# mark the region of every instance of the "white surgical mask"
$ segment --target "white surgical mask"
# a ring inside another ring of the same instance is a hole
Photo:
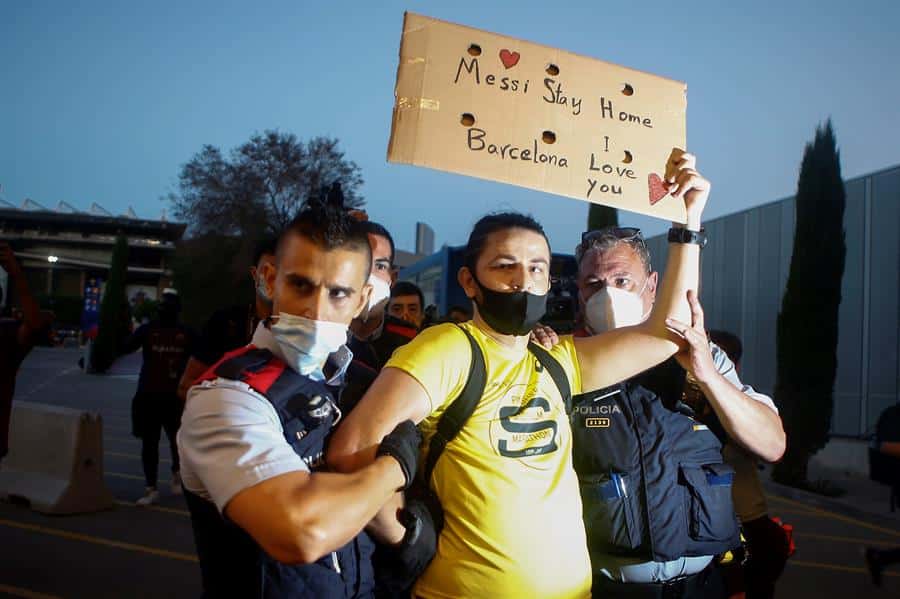
[[[314,320],[281,312],[269,327],[281,350],[287,364],[298,373],[305,375],[313,374],[320,369],[330,354],[337,350],[347,342],[347,325],[335,322]]]
[[[640,292],[636,293],[613,287],[605,286],[589,298],[585,305],[585,322],[596,335],[621,327],[636,325],[642,322],[646,316],[641,297],[647,285],[646,280],[644,286]]]
[[[380,305],[382,313],[385,306],[390,297],[390,284],[385,281],[373,273],[368,277],[368,283],[372,286],[372,290],[369,299],[368,305],[365,312],[366,321],[371,313]]]

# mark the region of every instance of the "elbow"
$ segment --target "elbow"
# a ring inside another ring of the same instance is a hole
[[[778,461],[782,458],[786,451],[786,435],[783,430],[781,430],[774,454],[771,460],[773,463]]]
[[[770,463],[778,462],[783,456],[786,450],[786,433],[779,427],[778,435],[768,447],[765,455],[760,456],[762,459]]]
[[[279,562],[289,565],[304,565],[314,563],[334,549],[329,541],[329,536],[327,532],[319,523],[311,522],[309,518],[302,515],[295,517],[288,516],[290,524],[282,529],[284,534],[263,548],[271,557]]]

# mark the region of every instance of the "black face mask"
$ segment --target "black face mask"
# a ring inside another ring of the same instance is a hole
[[[476,283],[481,291],[482,298],[480,302],[476,301],[480,315],[491,328],[502,334],[519,336],[528,334],[546,313],[548,294],[538,295],[522,291],[506,293],[487,289],[475,278]]]

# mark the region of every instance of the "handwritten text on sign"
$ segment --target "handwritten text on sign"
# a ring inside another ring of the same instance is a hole
[[[668,196],[660,176],[672,147],[685,147],[685,84],[551,48],[407,13],[405,19],[388,160],[500,181],[622,208],[671,220],[684,221],[683,203]]]

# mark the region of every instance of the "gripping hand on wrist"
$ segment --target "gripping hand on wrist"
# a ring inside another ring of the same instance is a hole
[[[402,489],[408,489],[416,475],[418,462],[419,448],[421,441],[421,436],[415,424],[409,419],[398,424],[391,433],[384,437],[376,452],[376,456],[389,455],[398,462],[405,478],[405,482]]]

